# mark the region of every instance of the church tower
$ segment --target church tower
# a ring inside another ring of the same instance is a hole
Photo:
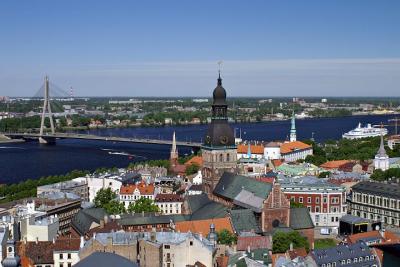
[[[228,123],[226,92],[222,85],[222,80],[219,72],[219,75],[217,85],[213,93],[212,116],[205,138],[205,141],[202,147],[203,167],[202,172],[205,189],[205,192],[209,195],[211,195],[220,178],[225,171],[232,172],[236,172],[237,154],[233,130]]]
[[[374,165],[375,169],[380,169],[383,171],[387,171],[385,170],[389,169],[389,158],[385,150],[384,145],[383,136],[381,132],[381,138],[380,147],[375,157],[374,161]]]
[[[173,168],[177,166],[178,162],[178,152],[176,144],[176,140],[175,131],[173,133],[173,138],[172,147],[170,153],[170,164],[171,168]]]
[[[295,118],[295,114],[293,110],[291,122],[290,137],[290,142],[295,142],[297,140],[296,133]]]

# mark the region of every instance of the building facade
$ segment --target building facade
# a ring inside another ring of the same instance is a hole
[[[145,198],[153,200],[155,199],[155,188],[154,184],[150,184],[148,185],[142,182],[135,185],[133,184],[122,185],[120,189],[119,200],[124,203],[126,209],[127,207],[128,209],[129,204],[134,203],[141,198]]]
[[[182,212],[183,199],[180,195],[174,194],[157,194],[155,198],[155,203],[158,207],[161,213],[164,214],[181,214]]]
[[[382,221],[383,223],[395,226],[400,226],[400,185],[397,183],[385,183],[369,181],[362,181],[351,188],[352,192],[352,196],[350,204],[352,215],[376,221]]]
[[[301,178],[289,178],[281,181],[282,190],[291,202],[298,203],[308,208],[312,219],[315,226],[326,227],[338,227],[340,218],[347,213],[346,195],[346,191],[345,187],[322,181],[318,178],[314,177],[303,177]]]

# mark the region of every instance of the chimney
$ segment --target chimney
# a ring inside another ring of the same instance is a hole
[[[293,251],[293,243],[290,243],[290,251]]]
[[[54,236],[52,240],[53,244],[55,244],[55,240]]]
[[[112,236],[108,236],[107,239],[107,244],[111,246],[113,245],[113,237]]]
[[[104,228],[104,219],[101,219],[100,222],[100,228]]]
[[[108,222],[108,217],[106,214],[104,217],[104,224],[107,224]]]
[[[247,247],[247,252],[250,253],[251,249],[250,251],[250,246]]]
[[[153,227],[151,233],[150,232],[150,237],[151,241],[155,242],[156,240],[156,228]]]

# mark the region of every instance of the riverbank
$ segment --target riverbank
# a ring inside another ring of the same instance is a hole
[[[26,141],[22,139],[12,139],[7,137],[3,135],[0,135],[0,144],[18,143],[22,143]]]

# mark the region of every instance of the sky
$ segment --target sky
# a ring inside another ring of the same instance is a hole
[[[210,96],[216,84],[219,60],[223,62],[221,68],[224,86],[229,96],[400,96],[400,0],[337,0],[323,1],[302,0],[207,1],[169,0],[124,1],[76,0],[63,1],[1,0],[0,5],[0,95],[17,96],[33,96],[41,86],[45,75],[49,75],[51,82],[68,91],[72,86],[76,96]]]

